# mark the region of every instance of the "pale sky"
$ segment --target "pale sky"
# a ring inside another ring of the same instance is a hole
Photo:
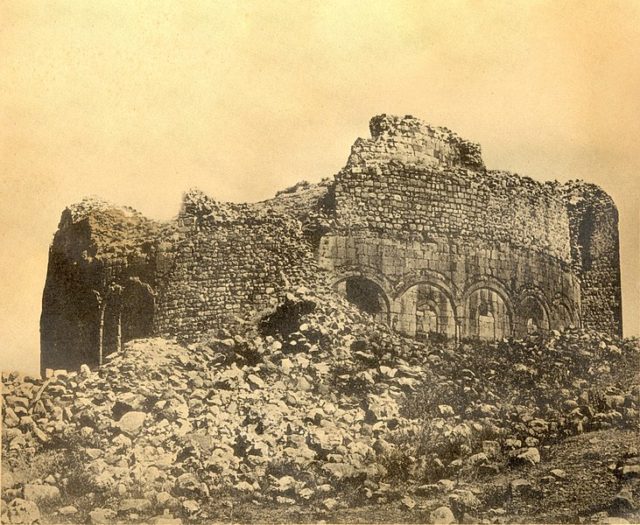
[[[624,334],[640,334],[639,284],[640,56],[640,1],[398,1],[283,2],[111,1],[56,1],[0,0],[0,158],[1,164],[0,341],[2,369],[39,370],[39,317],[49,246],[63,208],[89,194],[134,207],[153,218],[169,218],[177,214],[183,190],[196,186],[219,200],[260,201],[303,179],[313,182],[336,173],[344,164],[354,139],[368,136],[368,119],[378,113],[411,114],[482,144],[484,159],[490,169],[506,169],[541,180],[580,178],[601,185],[617,202],[621,221]]]

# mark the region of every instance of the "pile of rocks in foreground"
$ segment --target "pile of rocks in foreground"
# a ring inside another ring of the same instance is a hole
[[[518,342],[475,345],[427,344],[401,338],[339,299],[299,289],[283,298],[279,308],[257,323],[217,332],[199,343],[186,346],[167,339],[134,340],[96,371],[83,366],[79,372],[58,371],[44,380],[9,374],[3,375],[3,523],[34,523],[43,516],[50,521],[105,523],[142,520],[153,523],[179,523],[183,521],[237,520],[241,504],[310,508],[315,519],[329,519],[353,505],[393,505],[436,523],[476,520],[488,523],[504,521],[505,511],[472,483],[479,476],[498,474],[512,468],[529,469],[540,462],[540,450],[551,440],[589,430],[637,426],[638,386],[631,363],[638,357],[638,345],[577,330]],[[615,468],[625,481],[637,479],[639,464],[632,458]],[[618,515],[636,510],[632,486],[629,504]],[[509,485],[509,491],[526,491],[526,481]],[[602,387],[602,398],[589,397],[590,389]]]
[[[43,450],[64,449],[68,465],[44,479],[33,480],[21,486],[3,478],[5,500],[18,495],[6,508],[9,519],[20,511],[30,520],[37,513],[34,504],[61,502],[61,492],[90,494],[108,503],[111,497],[118,506],[103,513],[105,520],[168,511],[190,518],[210,519],[202,505],[224,493],[252,500],[266,500],[286,504],[306,502],[328,510],[338,505],[339,483],[356,478],[376,481],[386,476],[386,468],[376,459],[382,438],[413,423],[399,416],[399,400],[425,376],[417,358],[410,362],[397,356],[388,356],[396,368],[380,365],[365,340],[350,334],[351,325],[366,325],[360,313],[343,304],[336,311],[318,307],[318,300],[303,289],[284,299],[283,309],[308,308],[307,316],[284,334],[277,320],[263,323],[262,336],[256,328],[250,338],[222,331],[201,344],[186,346],[164,339],[133,340],[122,353],[110,355],[106,364],[94,372],[84,365],[79,372],[58,371],[46,381],[10,374],[3,377],[5,406],[3,432],[8,466],[12,457],[38,454]],[[354,377],[350,372],[359,365],[363,370]],[[59,514],[71,513],[70,508],[56,509]],[[366,388],[349,393],[353,385]]]

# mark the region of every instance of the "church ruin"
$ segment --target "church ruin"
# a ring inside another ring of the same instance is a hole
[[[259,204],[220,203],[194,189],[185,194],[180,214],[174,221],[151,221],[135,211],[90,199],[65,209],[50,250],[41,321],[41,368],[72,368],[84,363],[95,365],[130,339],[154,335],[194,339],[248,309],[259,311],[272,305],[277,294],[291,284],[312,285],[318,275],[328,276],[335,290],[378,320],[411,337],[473,338],[491,340],[578,325],[613,334],[622,334],[618,223],[617,211],[612,199],[597,186],[579,181],[542,183],[506,172],[485,169],[479,146],[443,128],[433,127],[415,118],[380,115],[370,120],[371,139],[357,139],[345,167],[333,178],[317,184],[301,184]]]

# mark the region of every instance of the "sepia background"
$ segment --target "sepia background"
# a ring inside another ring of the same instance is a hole
[[[411,114],[481,144],[488,168],[506,169],[541,180],[579,178],[599,184],[614,198],[620,213],[624,330],[627,336],[640,334],[639,284],[640,106],[640,1],[417,1],[268,2],[56,1],[0,0],[0,158],[2,178],[0,213],[0,344],[2,369],[38,371],[40,305],[46,270],[48,248],[63,208],[89,194],[132,206],[150,217],[164,219],[177,214],[183,190],[196,186],[220,200],[259,201],[300,180],[316,181],[336,173],[344,164],[355,137],[368,135],[368,119],[377,113]]]

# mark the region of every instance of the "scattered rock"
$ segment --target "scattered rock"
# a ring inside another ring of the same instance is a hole
[[[514,496],[526,496],[530,495],[533,491],[533,486],[528,480],[521,478],[511,481],[510,486],[511,494]]]
[[[194,474],[189,473],[185,473],[177,478],[175,487],[175,491],[176,495],[188,496],[192,496],[196,495],[200,492],[201,486],[199,481]]]
[[[148,500],[144,498],[126,498],[119,502],[118,508],[118,512],[124,514],[135,512],[146,512],[152,509],[152,503]]]
[[[37,504],[33,501],[29,501],[17,498],[11,501],[7,506],[6,511],[6,515],[4,515],[2,520],[4,523],[30,525],[40,521],[40,512]]]
[[[137,411],[131,411],[124,414],[121,418],[118,423],[118,427],[126,434],[131,437],[135,437],[139,433],[143,426],[147,415],[146,413]]]
[[[410,510],[414,508],[415,508],[416,504],[415,500],[409,496],[406,496],[402,498],[401,502],[403,506]]]
[[[640,464],[636,464],[634,465],[626,465],[622,467],[621,472],[622,479],[640,478]]]
[[[89,525],[109,525],[116,516],[116,512],[110,509],[97,508],[89,512]]]
[[[0,477],[1,483],[1,487],[3,492],[8,489],[12,488],[16,483],[15,479],[11,471],[5,467],[2,472]]]
[[[165,514],[161,515],[155,516],[148,520],[149,525],[182,525],[182,521],[180,518],[176,518],[169,514]]]
[[[541,459],[540,454],[537,448],[531,447],[523,452],[518,454],[515,458],[520,462],[526,464],[535,465],[539,463]]]
[[[38,503],[56,501],[60,496],[60,492],[58,488],[52,485],[36,484],[26,484],[24,487],[24,499]]]
[[[634,500],[632,491],[628,488],[623,488],[614,498],[611,504],[610,510],[612,514],[617,515],[623,515],[630,512],[634,512],[635,508]]]
[[[338,501],[334,498],[326,498],[328,499],[324,499],[322,503],[325,508],[330,511],[335,509],[338,505]]]
[[[196,514],[200,509],[200,504],[196,501],[192,499],[190,499],[182,502],[182,507],[187,514],[190,515]]]
[[[451,509],[445,506],[441,506],[436,509],[430,513],[430,519],[431,523],[436,524],[443,525],[447,525],[455,523],[455,517]]]

